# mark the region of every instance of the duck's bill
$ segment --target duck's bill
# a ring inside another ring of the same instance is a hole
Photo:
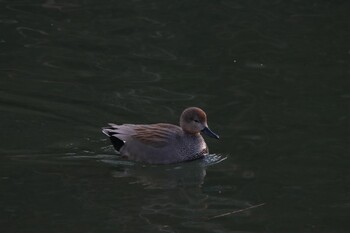
[[[219,136],[208,128],[209,127],[206,127],[201,131],[208,136],[212,137],[213,138],[219,139]]]

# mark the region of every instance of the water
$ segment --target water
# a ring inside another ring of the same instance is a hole
[[[0,135],[0,232],[271,232],[349,232],[350,205],[348,144],[349,60],[349,3],[345,1],[322,2],[318,1],[269,2],[241,1],[85,1],[64,2],[52,0],[42,1],[0,1],[0,124],[2,131]],[[120,159],[99,129],[109,122],[130,123],[178,122],[179,115],[186,106],[199,106],[208,113],[210,127],[221,136],[219,141],[206,139],[212,153],[208,160],[165,166],[144,165]]]

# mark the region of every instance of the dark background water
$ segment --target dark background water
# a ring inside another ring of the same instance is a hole
[[[9,0],[0,2],[0,232],[279,232],[349,232],[350,202],[349,144],[350,6],[349,1],[180,1],[158,0],[110,1],[106,0],[64,1],[55,0],[39,1]],[[100,130],[107,122],[126,123],[177,122],[181,111],[188,106],[199,106],[208,113],[210,127],[221,135],[221,141],[207,139],[211,152],[228,158],[222,162],[206,167],[199,161],[169,166],[145,166],[119,159]],[[215,218],[211,217],[260,204],[265,205],[226,216]]]

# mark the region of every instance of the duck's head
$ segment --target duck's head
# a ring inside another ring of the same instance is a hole
[[[185,109],[182,113],[180,117],[180,125],[183,130],[184,131],[191,134],[196,134],[202,132],[207,135],[214,138],[219,139],[219,136],[209,129],[207,122],[207,119],[206,114],[202,109],[195,107],[190,107]]]

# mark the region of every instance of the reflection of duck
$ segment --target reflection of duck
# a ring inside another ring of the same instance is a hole
[[[185,163],[160,166],[156,165],[143,165],[123,160],[117,160],[112,158],[100,160],[101,161],[114,167],[112,173],[115,178],[129,177],[135,179],[135,183],[141,184],[150,189],[171,189],[179,187],[185,187],[198,186],[203,185],[207,167],[221,162],[227,158],[220,155],[210,154],[203,159],[195,161],[191,163]]]
[[[208,148],[204,140],[200,134],[201,131],[211,137],[218,139],[220,137],[208,128],[207,119],[205,112],[199,108],[191,107],[184,110],[180,118],[180,127],[175,125],[162,123],[146,125],[140,125],[126,124],[122,125],[110,124],[101,131],[109,137],[114,147],[123,156],[138,161],[153,164],[167,164],[193,160],[208,154]]]
[[[196,185],[200,185],[203,184],[206,173],[206,168],[199,163],[195,162],[196,163],[188,163],[182,164],[177,166],[173,165],[157,167],[151,166],[138,166],[138,165],[127,168],[123,167],[123,171],[119,171],[115,170],[112,176],[117,177],[124,176],[136,178],[135,183],[143,184],[146,188],[153,189],[172,189],[172,188]]]

